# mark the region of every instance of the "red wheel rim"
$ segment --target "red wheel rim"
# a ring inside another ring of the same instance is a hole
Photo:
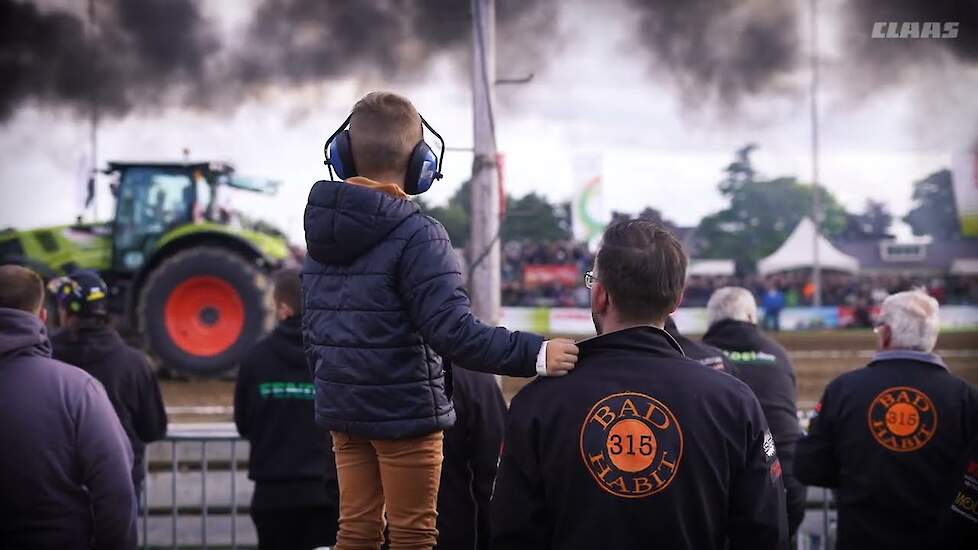
[[[212,357],[225,351],[237,341],[243,329],[245,316],[243,303],[237,290],[224,280],[211,276],[194,276],[180,283],[167,298],[165,306],[165,323],[168,334],[177,347],[191,355],[203,357]]]

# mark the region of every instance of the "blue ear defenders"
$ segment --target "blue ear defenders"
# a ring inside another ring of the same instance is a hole
[[[430,126],[424,118],[420,117],[423,128],[427,128],[441,142],[441,153],[438,157],[422,137],[413,150],[409,160],[405,181],[405,192],[410,195],[418,195],[423,193],[431,187],[434,181],[444,177],[441,172],[445,147],[443,138]],[[352,115],[350,115],[336,131],[329,138],[324,146],[325,164],[329,167],[331,178],[334,173],[340,179],[345,180],[357,175],[351,148],[350,135],[348,128]]]

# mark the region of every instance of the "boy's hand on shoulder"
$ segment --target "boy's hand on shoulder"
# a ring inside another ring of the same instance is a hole
[[[565,375],[574,368],[578,359],[578,348],[576,344],[573,340],[561,338],[555,338],[547,342],[546,351],[546,368],[547,376],[561,376]]]

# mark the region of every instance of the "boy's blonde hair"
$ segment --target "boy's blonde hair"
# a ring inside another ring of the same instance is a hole
[[[398,183],[402,183],[407,169],[411,153],[422,137],[422,127],[419,113],[409,100],[399,95],[387,92],[371,92],[358,101],[353,107],[350,125],[351,152],[357,173],[365,177],[376,179],[381,176],[400,176]]]

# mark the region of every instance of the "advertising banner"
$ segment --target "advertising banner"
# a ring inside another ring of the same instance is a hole
[[[547,265],[528,265],[524,266],[523,277],[524,286],[532,288],[554,284],[573,287],[580,284],[580,275],[578,267],[573,264],[551,264]]]

